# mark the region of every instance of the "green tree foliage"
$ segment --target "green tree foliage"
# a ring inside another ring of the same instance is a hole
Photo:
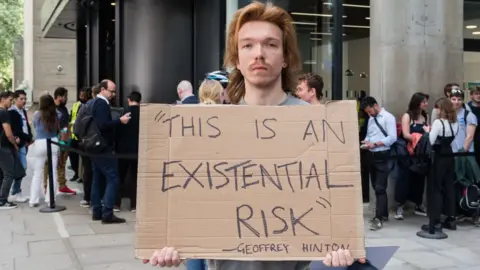
[[[0,0],[0,81],[6,81],[10,80],[11,73],[10,69],[14,56],[14,44],[22,34],[23,28],[23,0]],[[31,1],[33,0],[26,0]]]

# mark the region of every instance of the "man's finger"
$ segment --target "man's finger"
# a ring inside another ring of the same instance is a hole
[[[362,259],[358,259],[358,262],[362,263],[360,264],[365,264],[366,263],[366,259],[364,258],[360,258]]]
[[[144,259],[142,260],[143,264],[145,264],[149,263],[150,260],[146,259]]]
[[[165,257],[166,249],[167,248],[163,248],[160,252],[156,257],[158,260],[158,264],[156,265],[159,265],[161,267],[165,267],[166,265]]]
[[[322,262],[327,266],[332,266],[332,258],[330,254],[327,254],[327,255],[324,261]]]
[[[172,248],[167,248],[165,254],[165,263],[167,267],[169,267],[173,266],[172,258],[173,256],[174,249]]]
[[[345,255],[347,266],[352,265],[354,261],[354,260],[349,250],[348,249],[344,251]]]
[[[173,260],[172,258],[173,264],[176,268],[177,267],[181,264],[181,261],[179,257],[178,251],[174,250],[173,255]]]
[[[345,250],[341,249],[340,249],[337,251],[339,262],[338,266],[347,266],[347,261],[345,255],[346,257]]]
[[[156,251],[155,252],[152,256],[150,260],[150,262],[152,266],[157,266],[159,264],[158,257],[159,253],[160,252]]]
[[[338,267],[340,266],[339,261],[339,259],[338,252],[332,252],[332,266],[334,267]]]

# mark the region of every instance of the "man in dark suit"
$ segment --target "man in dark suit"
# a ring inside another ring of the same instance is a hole
[[[118,153],[125,154],[138,154],[139,134],[139,124],[140,104],[142,96],[139,92],[134,90],[128,95],[128,107],[126,111],[130,113],[131,118],[128,124],[119,127],[119,132],[117,149]],[[130,208],[132,212],[136,211],[137,176],[138,159],[119,159],[119,168],[120,188],[116,200],[116,207],[120,208],[122,196],[129,198],[131,203]]]
[[[117,217],[113,214],[113,210],[119,181],[118,170],[118,163],[116,159],[112,158],[92,158],[93,180],[91,193],[92,215],[92,220],[102,220],[102,224],[124,223],[125,219]],[[110,105],[110,101],[114,96],[116,92],[114,83],[109,80],[103,80],[100,84],[100,92],[95,99],[89,102],[90,106],[93,106],[92,115],[106,144],[104,154],[109,154],[114,153],[115,128],[122,124],[127,124],[130,119],[130,113],[125,114],[118,119],[113,120],[111,114]],[[103,210],[102,207],[102,176],[104,176],[106,181],[106,186],[103,198]]]
[[[183,80],[178,84],[177,88],[177,92],[180,99],[180,104],[197,104],[199,103],[199,99],[193,94],[193,89],[192,85],[189,81]]]

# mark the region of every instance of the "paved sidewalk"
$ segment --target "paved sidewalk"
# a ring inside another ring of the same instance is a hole
[[[99,270],[103,269],[122,270],[153,269],[134,259],[133,245],[134,239],[134,214],[127,212],[121,212],[117,215],[127,219],[127,223],[119,225],[105,225],[92,221],[87,209],[80,207],[78,203],[81,199],[81,195],[68,197],[60,196],[57,203],[68,207],[66,211],[60,213],[50,214],[39,213],[38,208],[32,209],[24,204],[17,209],[0,211],[0,270],[14,269],[19,270]],[[403,221],[389,221],[382,230],[377,232],[366,231],[366,246],[401,246],[385,269],[398,270],[427,269],[437,269],[441,270],[454,269],[471,270],[480,268],[480,229],[469,226],[460,227],[457,232],[448,232],[449,238],[445,240],[427,240],[419,238],[415,235],[425,218],[412,216]],[[30,170],[23,186],[27,192],[31,173]],[[69,183],[71,187],[81,189],[80,185]]]

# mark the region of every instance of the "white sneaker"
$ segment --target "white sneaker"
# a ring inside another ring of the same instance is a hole
[[[14,195],[10,195],[7,200],[11,202],[24,203],[29,201],[29,197],[24,196],[23,197],[21,193],[18,193]]]

